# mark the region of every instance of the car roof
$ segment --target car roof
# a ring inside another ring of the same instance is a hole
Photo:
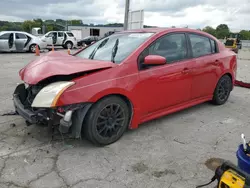
[[[46,33],[53,32],[72,32],[70,31],[50,31]]]
[[[22,31],[1,31],[0,34],[11,33],[21,33],[27,35],[31,37],[35,37],[35,36],[29,33]]]
[[[150,32],[158,34],[170,32],[190,32],[198,34],[202,34],[203,35],[211,37],[209,38],[214,38],[215,40],[215,37],[205,32],[199,30],[187,28],[142,28],[144,29],[139,29],[129,30],[118,32],[121,33],[131,33],[136,32],[141,33],[146,32]]]

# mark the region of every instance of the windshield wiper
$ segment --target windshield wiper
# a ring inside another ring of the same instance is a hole
[[[105,45],[109,39],[108,37],[107,39],[103,40],[92,52],[89,56],[89,59],[93,59],[95,55],[98,50],[99,49]]]
[[[114,60],[117,53],[119,43],[119,39],[116,39],[115,45],[114,46],[112,50],[112,53],[111,60],[114,64],[115,62],[115,60]]]

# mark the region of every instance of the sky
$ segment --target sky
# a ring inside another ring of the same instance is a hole
[[[130,10],[144,10],[144,24],[149,25],[163,27],[172,27],[170,26],[183,27],[187,26],[190,28],[201,29],[208,25],[214,27],[222,23],[228,24],[228,25],[232,31],[238,31],[242,29],[250,30],[250,0],[241,0],[238,4],[236,0],[155,0],[130,0]],[[91,23],[98,24],[120,22],[118,23],[123,23],[124,19],[124,14],[125,0],[78,0],[74,1],[66,0],[1,0],[0,13],[0,20],[13,21],[23,21],[29,19],[39,18],[46,19],[81,19],[85,23]]]

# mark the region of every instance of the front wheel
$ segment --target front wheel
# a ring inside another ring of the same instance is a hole
[[[116,96],[111,96],[113,97],[108,97],[101,100],[95,104],[93,106],[88,113],[83,124],[84,128],[84,134],[87,139],[93,143],[97,145],[108,145],[113,143],[120,139],[126,130],[129,124],[130,114],[128,106],[122,99]]]
[[[216,88],[214,92],[214,94],[212,102],[217,105],[221,105],[225,103],[228,99],[230,95],[230,93],[232,89],[232,80],[228,75],[224,75],[218,82]]]

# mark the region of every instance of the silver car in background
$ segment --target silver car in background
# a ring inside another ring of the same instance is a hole
[[[47,42],[48,46],[53,46],[51,45],[57,46],[61,46],[66,49],[71,49],[75,47],[77,47],[77,42],[75,37],[73,33],[69,31],[51,31],[45,34],[45,35],[41,37],[41,39]]]
[[[26,32],[16,31],[4,31],[0,32],[0,52],[25,52],[29,51],[30,52],[35,53],[36,49],[36,46],[37,44],[40,50],[45,49],[47,48],[47,44],[45,40],[44,41],[40,38]]]

